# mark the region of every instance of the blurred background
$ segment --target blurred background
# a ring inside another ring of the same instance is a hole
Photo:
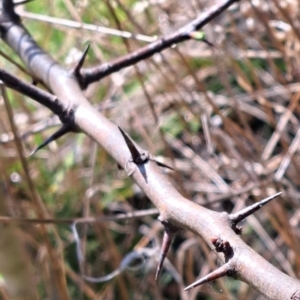
[[[136,65],[122,70],[88,87],[86,94],[90,101],[108,118],[128,132],[135,141],[156,156],[158,160],[174,167],[176,172],[163,170],[181,193],[192,201],[215,211],[231,213],[282,190],[282,195],[244,222],[242,238],[247,244],[282,271],[295,278],[300,278],[300,151],[299,106],[300,90],[299,52],[300,44],[299,4],[297,0],[248,1],[244,0],[233,6],[203,28],[208,43],[194,40],[179,44]],[[31,156],[31,152],[57,129],[60,122],[47,109],[18,93],[2,89],[0,117],[0,169],[1,175],[0,236],[0,299],[214,299],[264,299],[255,290],[243,283],[230,278],[224,278],[187,292],[183,291],[184,287],[218,267],[221,263],[202,239],[183,229],[176,235],[163,270],[157,284],[154,279],[163,231],[154,206],[101,147],[82,134],[69,134]],[[71,69],[81,56],[86,46],[91,45],[85,64],[86,68],[111,61],[136,50],[188,23],[217,1],[190,0],[186,1],[152,0],[89,0],[36,0],[17,8],[25,26],[39,44],[66,68]],[[21,61],[1,40],[0,67],[29,82],[33,79],[23,70]],[[111,279],[104,277],[117,270],[118,275],[106,282],[95,283],[85,279]],[[118,219],[118,215],[141,211],[141,217]],[[48,223],[26,221],[43,217],[52,220]],[[9,99],[12,115],[5,100]]]

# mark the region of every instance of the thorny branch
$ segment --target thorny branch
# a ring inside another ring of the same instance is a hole
[[[200,29],[206,24],[215,18],[233,4],[241,0],[224,0],[226,1],[221,1],[203,13],[197,18],[175,32],[169,35],[159,39],[144,47],[136,51],[109,63],[106,63],[102,65],[87,69],[82,69],[79,80],[83,87],[85,87],[92,82],[97,81],[105,77],[126,67],[131,66],[141,61],[174,45],[192,38],[191,34]]]
[[[223,0],[174,33],[160,39],[137,51],[115,61],[90,69],[81,69],[82,60],[72,73],[69,73],[40,48],[22,25],[14,10],[14,3],[10,0],[2,0],[2,15],[0,21],[0,28],[2,39],[23,59],[31,73],[33,78],[43,82],[54,95],[49,94],[23,82],[4,71],[0,71],[0,78],[7,86],[27,95],[52,110],[55,114],[59,115],[63,123],[90,136],[112,156],[124,170],[130,161],[136,164],[122,134],[117,126],[108,120],[90,105],[82,91],[89,84],[123,68],[134,64],[177,43],[187,40],[192,37],[191,33],[199,29],[224,11],[238,0]],[[144,172],[133,172],[129,175],[158,209],[161,222],[169,225],[166,229],[170,237],[174,235],[170,228],[184,228],[192,231],[203,237],[213,251],[224,253],[219,256],[224,265],[220,269],[208,275],[198,282],[189,286],[187,289],[221,276],[231,276],[249,284],[269,299],[292,299],[300,289],[300,282],[284,274],[273,266],[244,243],[232,228],[242,217],[230,216],[226,213],[218,213],[204,208],[184,198],[168,180],[158,167],[154,160],[146,160],[140,161]],[[241,212],[244,217],[250,214]]]

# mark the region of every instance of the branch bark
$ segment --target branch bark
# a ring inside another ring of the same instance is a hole
[[[216,251],[214,243],[216,235],[229,244],[232,250],[231,256],[219,255],[222,260],[230,270],[226,275],[245,282],[252,286],[268,299],[292,299],[300,289],[300,281],[290,277],[278,270],[244,243],[241,239],[232,229],[232,220],[226,212],[218,213],[200,206],[183,197],[160,170],[156,163],[150,159],[139,165],[131,161],[131,153],[118,127],[93,108],[83,94],[82,89],[88,84],[135,63],[167,48],[174,44],[189,39],[189,33],[200,28],[224,11],[232,4],[239,1],[228,0],[222,1],[190,23],[168,37],[164,37],[140,50],[114,62],[106,64],[95,69],[83,70],[81,74],[83,81],[66,70],[39,47],[23,26],[14,12],[12,0],[2,0],[3,7],[1,23],[0,27],[2,38],[25,62],[33,77],[43,82],[55,96],[55,102],[57,106],[53,111],[60,116],[64,123],[73,122],[78,130],[88,135],[106,150],[123,169],[132,168],[133,172],[130,176],[159,210],[160,220],[173,226],[187,229],[203,237],[212,250]],[[38,93],[28,95],[51,109],[51,103],[43,103]],[[0,79],[11,88],[19,90],[4,77],[0,71]],[[147,173],[147,181],[143,174]]]

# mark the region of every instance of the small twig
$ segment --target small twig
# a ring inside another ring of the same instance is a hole
[[[4,216],[0,216],[0,223],[7,223],[11,222],[20,223],[24,223],[47,224],[72,224],[76,222],[77,224],[98,223],[113,221],[127,220],[139,218],[147,216],[156,215],[159,213],[157,209],[153,208],[155,209],[151,209],[131,212],[126,213],[122,213],[115,216],[107,216],[99,218],[97,217],[75,218],[63,218],[59,219],[55,218],[47,218],[43,219],[37,218],[32,219],[28,218],[20,218]]]
[[[133,65],[145,59],[170,47],[175,44],[191,39],[190,33],[199,30],[206,24],[212,20],[219,15],[234,3],[239,2],[239,0],[224,0],[218,3],[203,13],[191,22],[181,28],[175,32],[169,35],[159,39],[142,48],[108,63],[103,64],[94,68],[82,69],[82,76],[86,85],[99,80],[109,75],[122,69]]]
[[[149,43],[154,41],[158,38],[155,36],[149,36],[141,34],[137,34],[126,31],[122,31],[115,29],[101,26],[97,25],[78,22],[71,20],[62,19],[43,15],[40,15],[25,11],[18,12],[20,16],[31,19],[49,23],[77,29],[83,29],[96,32],[103,34],[117,36],[129,39],[135,39],[140,41]]]
[[[6,71],[0,68],[0,79],[6,86],[27,96],[50,109],[53,113],[60,116],[65,109],[61,101],[58,101],[57,97],[22,80],[18,78]]]
[[[286,154],[282,160],[282,161],[274,177],[274,178],[276,181],[280,181],[281,180],[289,165],[291,161],[292,157],[299,148],[300,140],[300,129],[298,129],[297,133]]]

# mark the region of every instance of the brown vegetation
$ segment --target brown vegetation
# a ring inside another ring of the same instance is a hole
[[[2,98],[1,123],[1,155],[2,193],[7,207],[1,207],[0,273],[4,280],[0,290],[3,299],[293,299],[300,299],[300,233],[300,196],[299,55],[300,37],[298,1],[215,1],[145,1],[35,1],[14,7],[11,0],[2,0],[0,30],[2,37],[0,74]],[[29,156],[61,121],[63,126],[53,138],[58,138]],[[189,285],[199,279],[201,289]],[[157,162],[169,166],[176,171],[160,167]],[[12,241],[9,248],[5,247],[9,236]],[[59,65],[46,53],[51,53]],[[88,42],[91,46],[82,53]],[[198,30],[205,31],[205,39]],[[47,51],[42,51],[34,40]]]

